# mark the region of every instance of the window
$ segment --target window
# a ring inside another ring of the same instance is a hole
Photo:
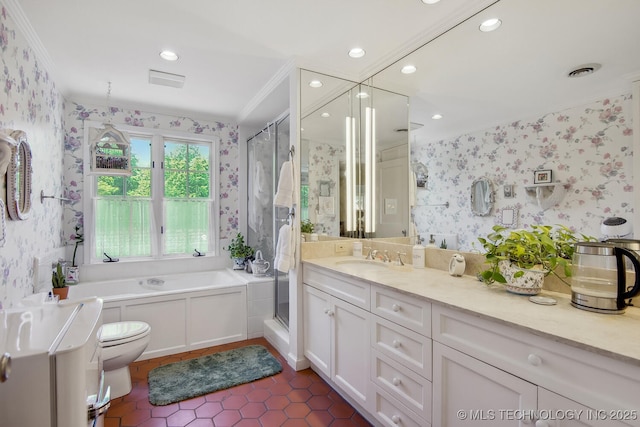
[[[153,259],[191,255],[195,251],[212,253],[217,243],[217,204],[214,192],[215,181],[211,166],[216,164],[217,145],[210,140],[196,139],[190,135],[143,134],[137,128],[127,129],[131,140],[131,154],[132,176],[86,175],[85,188],[90,194],[91,204],[85,207],[85,230],[91,263],[100,262],[106,257],[125,259]]]

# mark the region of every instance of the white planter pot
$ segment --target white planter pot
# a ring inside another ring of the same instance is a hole
[[[547,271],[534,269],[524,269],[514,266],[508,261],[501,261],[499,264],[499,268],[501,273],[505,278],[507,282],[505,286],[508,292],[523,295],[535,295],[541,292],[546,272]],[[518,277],[513,277],[522,270],[523,274]]]

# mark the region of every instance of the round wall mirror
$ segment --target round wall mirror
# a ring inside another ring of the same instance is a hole
[[[491,181],[487,178],[479,178],[474,180],[471,186],[471,193],[470,197],[471,203],[471,210],[474,215],[481,216],[489,215],[493,206],[493,193]]]
[[[10,144],[11,148],[11,154],[10,161],[7,172],[7,207],[10,219],[21,220],[27,219],[31,208],[32,163],[32,156],[30,147],[27,141],[26,132],[19,130],[11,132],[10,136],[14,144]]]

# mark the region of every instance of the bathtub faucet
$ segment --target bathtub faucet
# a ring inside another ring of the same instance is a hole
[[[193,256],[195,257],[199,257],[207,255],[203,252],[200,252],[196,249],[194,249],[194,253]]]
[[[119,258],[113,258],[109,256],[105,251],[103,254],[106,258],[102,260],[104,261],[102,262],[109,263],[114,262],[118,262],[119,260]]]

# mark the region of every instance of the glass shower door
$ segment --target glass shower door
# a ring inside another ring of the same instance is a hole
[[[289,322],[289,274],[275,270],[275,318],[288,328]],[[276,157],[275,179],[276,187],[279,178],[280,168],[285,161],[289,160],[290,140],[290,125],[289,117],[287,116],[279,121],[276,126],[276,142],[275,159]],[[279,235],[280,229],[289,219],[289,209],[281,207],[274,207],[274,218],[273,227],[274,243],[277,244],[277,239]]]
[[[248,231],[247,238],[248,244],[256,250],[260,250],[264,259],[268,261],[271,266],[267,274],[274,278],[275,296],[274,294],[275,305],[274,310],[275,318],[288,328],[289,316],[289,281],[288,274],[273,269],[278,236],[281,228],[287,221],[289,212],[287,208],[273,206],[273,200],[276,190],[281,166],[284,161],[288,160],[290,144],[289,131],[289,115],[277,120],[252,138],[247,141],[248,147]]]

